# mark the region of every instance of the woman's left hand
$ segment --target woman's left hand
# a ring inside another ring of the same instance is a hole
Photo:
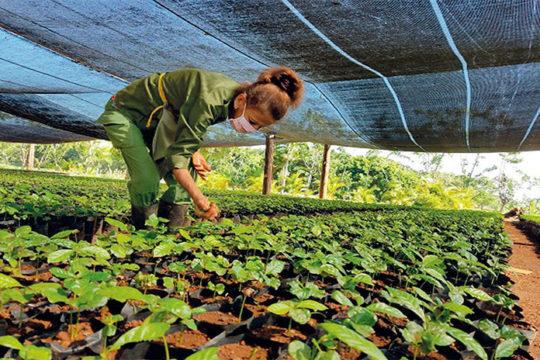
[[[197,173],[203,180],[206,180],[208,174],[211,170],[211,166],[206,162],[206,160],[202,154],[198,151],[196,151],[192,156],[192,162]]]
[[[212,221],[216,219],[220,214],[220,210],[218,206],[214,203],[211,203],[206,211],[199,210],[199,208],[195,209],[195,215],[198,217],[203,219]]]

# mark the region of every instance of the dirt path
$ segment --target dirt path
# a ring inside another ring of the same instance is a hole
[[[509,262],[511,267],[517,269],[514,271],[509,271],[508,275],[515,283],[511,290],[520,298],[519,303],[524,310],[525,320],[532,325],[539,331],[530,349],[531,355],[536,359],[540,359],[540,243],[534,242],[523,232],[510,222],[505,221],[504,225],[505,229],[513,243],[513,252]],[[519,271],[524,269],[524,272]]]

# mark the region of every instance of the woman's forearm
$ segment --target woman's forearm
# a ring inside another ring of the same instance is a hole
[[[208,200],[200,190],[197,185],[195,181],[191,175],[188,169],[181,169],[175,168],[172,173],[177,182],[184,188],[191,198],[196,206],[201,210],[205,210],[209,208],[210,204]]]

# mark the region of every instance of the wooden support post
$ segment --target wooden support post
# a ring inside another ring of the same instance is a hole
[[[273,173],[273,164],[274,142],[274,135],[269,133],[266,137],[265,159],[264,170],[263,187],[262,194],[267,195],[271,193]]]
[[[25,164],[26,169],[30,170],[34,169],[35,155],[35,144],[29,144],[27,151],[28,151],[26,155]]]
[[[319,194],[319,198],[322,199],[326,198],[327,194],[327,188],[330,166],[330,145],[325,144],[324,146],[324,150],[323,154],[321,174],[320,183]]]

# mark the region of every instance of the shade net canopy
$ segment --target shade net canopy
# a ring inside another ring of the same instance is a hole
[[[0,112],[0,140],[39,143],[105,138],[103,128],[95,122],[107,100],[130,81],[147,75],[187,66],[222,72],[239,81],[253,81],[261,70],[274,65],[285,65],[297,70],[306,81],[306,95],[304,103],[278,124],[266,130],[284,141],[306,141],[357,147],[412,151],[475,152],[540,150],[540,3],[536,0],[430,0],[412,1],[390,0],[251,0],[247,1],[225,0],[92,0],[0,0]],[[211,127],[205,139],[205,146],[234,146],[264,144],[264,134],[237,135],[227,122]]]

